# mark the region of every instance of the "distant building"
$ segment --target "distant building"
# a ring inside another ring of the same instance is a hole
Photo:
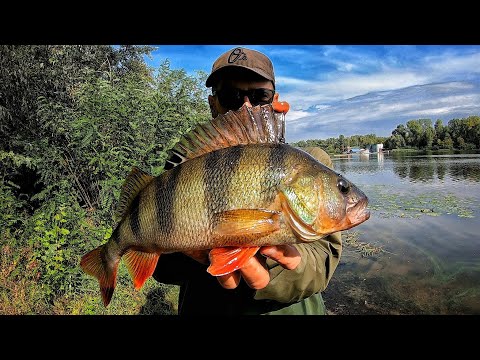
[[[356,147],[347,147],[346,153],[349,154],[362,154],[375,153],[382,152],[383,150],[383,144],[379,143],[381,144],[373,144],[369,145],[364,148]]]
[[[371,144],[368,148],[369,152],[372,153],[382,152],[383,150],[383,144]]]

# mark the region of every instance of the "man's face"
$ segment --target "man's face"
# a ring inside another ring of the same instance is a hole
[[[230,110],[238,110],[243,104],[247,103],[247,106],[261,105],[272,102],[274,93],[274,88],[272,82],[268,80],[259,80],[251,81],[235,78],[221,80],[216,87],[215,95],[210,95],[208,99],[213,118]]]

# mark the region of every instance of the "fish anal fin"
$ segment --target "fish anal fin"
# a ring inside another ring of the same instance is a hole
[[[258,209],[237,209],[233,210],[228,210],[215,214],[215,222],[217,225],[214,229],[214,233],[216,236],[231,237],[240,237],[244,236],[249,237],[259,235],[266,235],[280,229],[280,217],[277,211]]]
[[[254,247],[221,247],[212,249],[209,254],[210,266],[206,269],[211,275],[216,276],[226,275],[243,267],[249,259],[253,257],[258,251],[260,247],[258,245]]]
[[[136,290],[140,289],[148,278],[152,275],[155,269],[160,255],[154,252],[150,253],[129,249],[125,252],[124,257],[125,263],[130,274],[133,280],[134,286]]]
[[[135,197],[139,194],[141,190],[145,188],[154,178],[154,177],[136,167],[133,167],[130,173],[127,177],[123,185],[116,214],[117,218],[121,218],[128,210]]]

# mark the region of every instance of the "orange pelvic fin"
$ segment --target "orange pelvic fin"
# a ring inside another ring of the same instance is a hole
[[[211,275],[218,276],[227,274],[242,268],[250,258],[256,254],[260,247],[256,246],[257,247],[224,247],[212,249],[209,254],[210,262],[211,263],[207,270]]]
[[[136,251],[129,249],[124,255],[125,263],[130,274],[133,280],[135,289],[138,290],[142,287],[145,282],[153,273],[155,269],[160,255],[157,253],[151,253]]]
[[[216,220],[218,224],[214,230],[214,233],[219,236],[245,236],[250,237],[253,235],[266,235],[280,228],[279,213],[275,211],[256,209],[238,209],[234,210],[229,210],[216,214]]]
[[[111,300],[116,285],[116,281],[119,259],[110,266],[103,261],[102,253],[103,245],[84,255],[79,264],[86,273],[93,276],[98,279],[102,298],[105,307],[107,307]]]

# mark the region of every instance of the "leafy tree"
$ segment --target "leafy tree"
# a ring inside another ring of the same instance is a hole
[[[406,125],[400,124],[392,131],[392,135],[397,135],[402,136],[405,140],[406,143],[409,138],[410,136],[410,132],[409,129],[404,126]]]
[[[437,139],[442,139],[443,141],[445,134],[445,127],[443,126],[443,122],[441,119],[437,119],[434,126],[435,134],[435,135]]]
[[[3,45],[0,48],[0,143],[3,150],[25,150],[26,140],[35,140],[44,135],[42,126],[38,121],[37,115],[38,105],[37,101],[39,97],[66,105],[72,105],[72,92],[77,84],[81,83],[86,75],[91,74],[100,78],[105,78],[110,76],[148,71],[143,61],[142,55],[149,53],[153,48],[146,46],[122,46],[116,49],[110,46],[101,45]]]
[[[467,143],[478,145],[479,144],[479,140],[480,122],[480,117],[478,116],[470,116],[465,119],[463,119],[465,125],[463,137]]]
[[[445,136],[445,138],[443,142],[445,148],[448,149],[453,149],[454,145],[453,141],[450,135],[451,134],[447,132]]]
[[[30,281],[41,294],[46,308],[69,296],[77,296],[91,284],[97,291],[97,286],[78,268],[78,259],[86,252],[107,239],[115,223],[114,215],[121,187],[132,166],[138,166],[156,176],[162,172],[168,149],[176,143],[181,135],[200,122],[208,120],[210,116],[207,100],[207,90],[204,85],[206,75],[203,71],[189,77],[183,70],[172,70],[168,61],[164,62],[156,73],[145,65],[143,58],[148,52],[149,47],[121,46],[4,46],[0,48],[0,211],[1,240],[10,249],[16,249],[16,254],[1,264],[1,274],[9,273],[2,281]],[[3,288],[0,282],[0,297],[5,298]]]
[[[406,145],[404,137],[399,134],[395,134],[397,135],[393,135],[386,140],[384,146],[388,149],[396,149],[405,147]]]
[[[407,145],[413,146],[414,147],[418,147],[421,141],[422,136],[423,134],[423,130],[421,125],[419,121],[417,120],[409,120],[406,125],[411,135],[406,141]]]

